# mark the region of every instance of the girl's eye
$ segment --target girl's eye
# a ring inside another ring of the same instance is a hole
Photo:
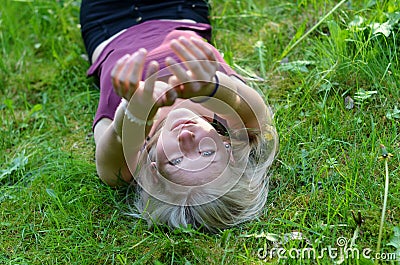
[[[206,157],[208,157],[214,154],[216,152],[214,151],[203,151],[202,153],[201,151],[201,156]]]
[[[169,161],[169,164],[175,166],[181,163],[182,161],[182,157],[178,157],[180,158],[172,159],[173,160]]]

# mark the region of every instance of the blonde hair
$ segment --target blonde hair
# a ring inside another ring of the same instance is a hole
[[[203,228],[212,232],[239,224],[255,218],[260,215],[266,202],[268,193],[268,177],[267,173],[276,155],[278,144],[277,134],[273,126],[267,126],[265,135],[261,135],[260,131],[246,130],[247,142],[239,137],[233,137],[231,144],[235,163],[230,162],[227,171],[229,175],[229,181],[218,182],[220,185],[190,186],[180,190],[176,188],[176,184],[169,181],[151,166],[151,162],[155,162],[156,158],[155,148],[159,133],[153,137],[146,147],[139,161],[139,166],[135,172],[136,188],[134,205],[136,209],[131,215],[145,219],[150,227],[156,224],[165,224],[174,228],[191,226],[195,228]],[[243,132],[232,132],[237,135],[243,135]]]

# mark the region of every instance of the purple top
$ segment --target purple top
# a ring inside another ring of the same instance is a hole
[[[169,47],[169,41],[180,36],[184,36],[189,37],[195,34],[209,40],[211,35],[211,26],[207,24],[195,23],[189,23],[178,21],[172,21],[152,20],[131,27],[111,41],[104,49],[94,63],[87,72],[88,76],[98,75],[100,83],[100,98],[98,107],[93,124],[93,128],[100,119],[105,118],[113,119],[116,109],[120,103],[121,99],[114,91],[111,78],[111,72],[115,64],[120,58],[126,54],[131,54],[141,48],[145,48],[148,52],[146,59],[146,64],[155,59],[160,65],[160,72],[159,77],[170,75],[168,71],[162,71],[166,66],[164,61],[166,57],[170,56],[178,62],[181,61],[173,52]],[[237,75],[224,61],[221,55],[215,48],[210,45],[214,49],[217,60],[220,62],[220,71],[230,75]],[[145,77],[145,72],[142,76]]]

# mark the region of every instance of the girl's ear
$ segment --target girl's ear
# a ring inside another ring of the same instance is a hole
[[[156,162],[151,162],[151,164],[149,165],[151,173],[152,173],[152,179],[154,184],[157,184],[158,182],[158,174]]]
[[[230,159],[230,163],[233,165],[235,165],[236,162],[232,152],[232,150],[229,154],[230,158],[228,159]]]

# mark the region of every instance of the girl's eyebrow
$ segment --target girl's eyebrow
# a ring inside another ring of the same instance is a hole
[[[169,170],[172,168],[170,167],[167,168],[166,167],[164,172],[170,176],[168,177],[179,178],[187,178],[189,175],[190,177],[191,172],[183,169],[179,167],[172,167],[176,169],[174,170]],[[214,160],[209,164],[208,163],[207,167],[203,168],[200,170],[193,171],[193,173],[202,174],[203,170],[206,168],[208,168],[216,164],[218,162]],[[167,177],[166,175],[165,177]]]
[[[164,167],[166,173],[171,174],[178,172],[183,173],[181,172],[188,171],[185,169],[184,171],[181,167],[177,166],[170,165],[167,159],[167,163],[164,165],[169,165],[166,167]],[[213,160],[207,165],[206,169],[207,168],[212,165],[220,161],[222,159],[218,158]],[[175,168],[177,170],[170,171],[172,170],[167,170],[171,168]],[[201,170],[196,170],[196,172],[199,171]],[[202,157],[205,158],[207,157]]]

